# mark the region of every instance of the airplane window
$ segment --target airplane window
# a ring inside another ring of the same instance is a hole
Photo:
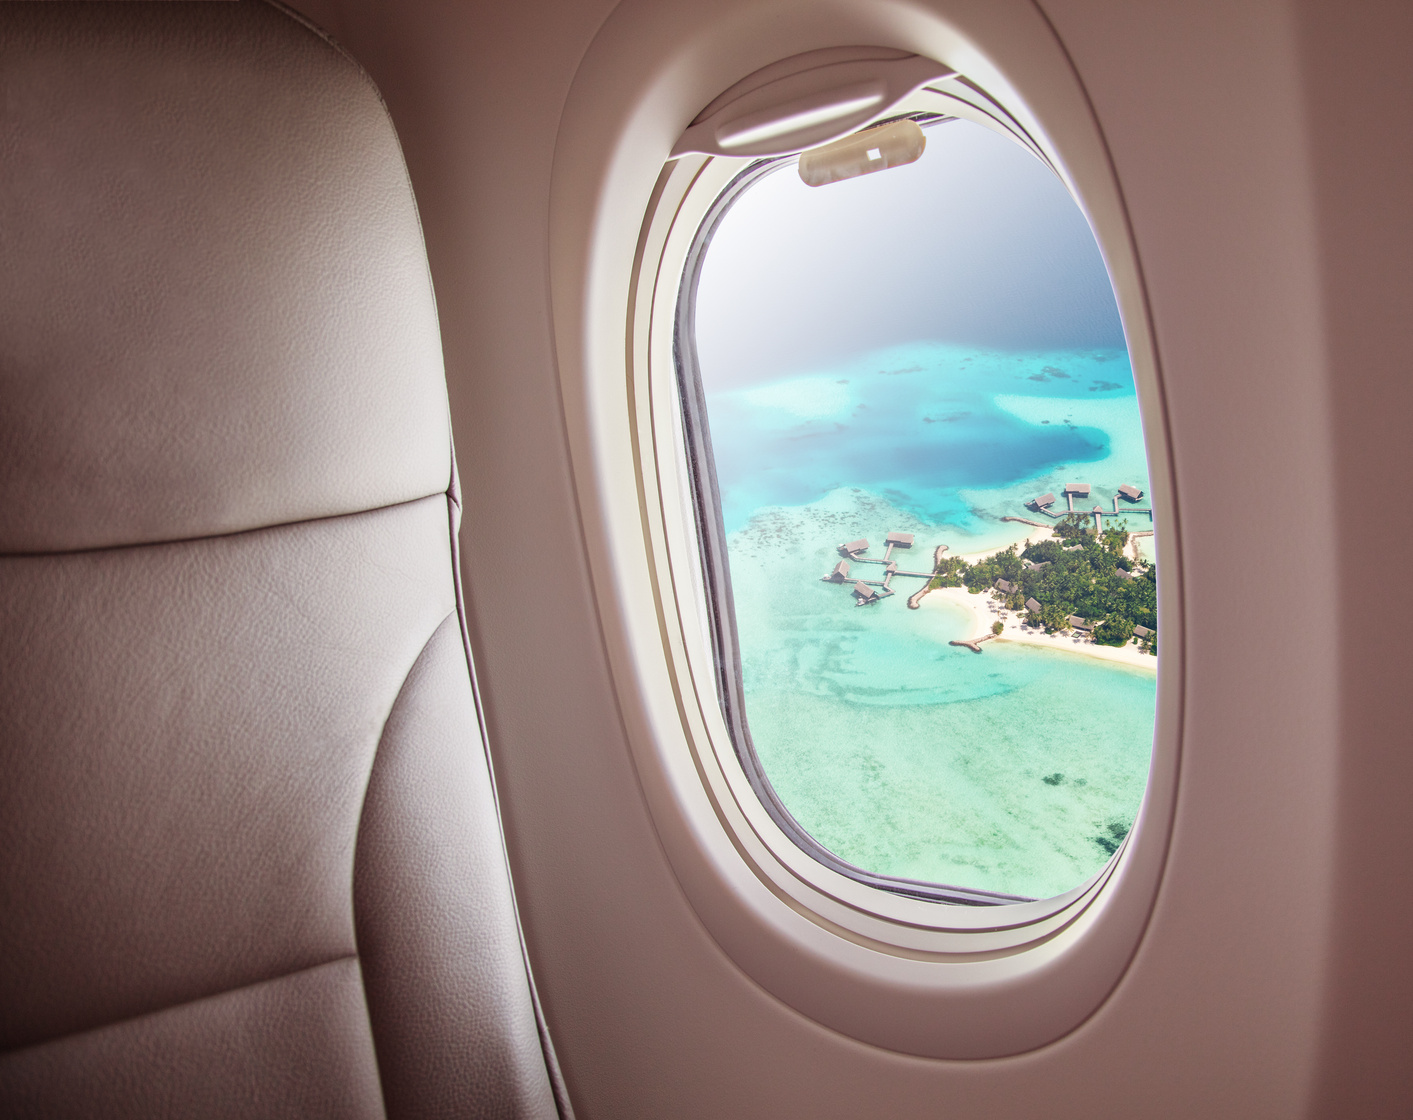
[[[773,817],[809,854],[857,879],[914,896],[977,904],[1055,897],[1102,870],[1130,831],[1147,781],[1154,729],[1157,625],[1151,490],[1137,398],[1115,296],[1087,220],[1061,181],[1028,150],[977,123],[924,119],[925,149],[916,161],[876,170],[878,145],[854,136],[865,157],[852,177],[807,186],[794,159],[758,162],[743,172],[700,230],[679,313],[677,352],[723,710],[746,772]]]

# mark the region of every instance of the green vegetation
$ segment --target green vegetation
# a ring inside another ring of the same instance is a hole
[[[1070,513],[1058,520],[1054,528],[1055,536],[1066,541],[1074,541],[1092,532],[1092,518],[1090,514]]]
[[[927,585],[929,589],[937,589],[945,587],[958,587],[963,586],[963,574],[969,566],[958,557],[949,557],[941,560],[934,568],[934,575]]]
[[[989,590],[1011,610],[1025,612],[1026,620],[1050,633],[1069,629],[1069,616],[1077,616],[1095,624],[1094,640],[1102,645],[1123,646],[1133,638],[1136,625],[1156,631],[1156,571],[1153,565],[1127,558],[1123,553],[1130,536],[1125,527],[1106,528],[1099,536],[1092,531],[1092,520],[1082,515],[1068,515],[1056,524],[1057,540],[1048,540],[1019,552],[1015,545],[973,565],[962,565],[958,581],[974,594]],[[1013,587],[1009,593],[995,588],[996,580],[1004,580]],[[1140,640],[1140,649],[1153,651],[1152,640]],[[1027,599],[1040,604],[1039,610],[1026,608]],[[1038,567],[1027,567],[1026,560]]]
[[[1106,619],[1095,626],[1093,633],[1095,641],[1100,644],[1115,646],[1122,646],[1132,639],[1135,625],[1131,620],[1121,617],[1112,617]]]
[[[998,620],[999,621],[994,622],[991,628],[991,632],[995,635],[999,636],[1004,631],[1004,623]]]

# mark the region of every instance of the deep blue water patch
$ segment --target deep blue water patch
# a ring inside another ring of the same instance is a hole
[[[968,511],[956,491],[1002,486],[1042,475],[1059,464],[1093,462],[1108,454],[1108,435],[1102,430],[1073,424],[1065,414],[1065,403],[1082,393],[1103,397],[1131,396],[1134,391],[1127,356],[1123,350],[1018,354],[915,342],[834,369],[718,392],[705,377],[713,447],[727,531],[743,527],[755,511],[764,507],[805,505],[840,487],[857,487],[887,498],[935,525],[965,519]],[[996,406],[996,395],[1020,394],[1057,400],[1056,415],[1040,425],[1027,423]]]

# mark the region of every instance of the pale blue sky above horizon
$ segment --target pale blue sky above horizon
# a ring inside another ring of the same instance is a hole
[[[817,188],[804,185],[791,162],[745,190],[723,218],[704,257],[696,306],[696,338],[703,380],[709,393],[831,367],[865,352],[920,339],[1010,351],[1123,348],[1121,323],[1101,254],[1081,210],[1051,171],[1015,142],[968,122],[955,121],[926,129],[927,149],[917,163]]]

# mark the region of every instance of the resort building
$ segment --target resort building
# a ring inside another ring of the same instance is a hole
[[[878,593],[872,588],[860,581],[856,581],[852,590],[852,594],[858,602],[855,605],[863,605],[875,601],[878,597]]]
[[[1063,488],[1063,493],[1067,501],[1068,510],[1073,512],[1075,497],[1088,498],[1091,488],[1089,484],[1079,483],[1070,483]]]
[[[850,566],[849,562],[845,560],[841,560],[835,566],[832,572],[826,576],[822,577],[824,581],[834,583],[842,583],[847,582],[849,576]]]
[[[1048,492],[1033,499],[1028,505],[1037,511],[1042,510],[1055,503],[1056,499],[1056,495],[1052,492]]]
[[[997,579],[994,584],[995,589],[1007,595],[1011,594],[1015,589],[1014,585],[1010,582],[1004,579]]]
[[[884,561],[888,562],[895,547],[909,549],[913,546],[914,538],[912,534],[897,532],[889,532],[885,538],[885,546]]]
[[[866,551],[869,547],[869,542],[863,538],[838,546],[838,551],[842,554],[851,558]]]
[[[1082,631],[1089,631],[1093,629],[1093,625],[1089,623],[1082,617],[1075,615],[1071,615],[1067,617],[1067,622],[1071,628]]]
[[[1032,597],[1025,600],[1025,607],[1029,612],[1038,613],[1042,608],[1040,603]]]
[[[1155,631],[1145,626],[1139,625],[1135,625],[1134,630],[1134,636],[1141,638],[1147,638],[1154,635]]]
[[[1128,484],[1123,484],[1118,487],[1118,493],[1120,497],[1131,502],[1137,502],[1143,497],[1144,492],[1134,485]]]

